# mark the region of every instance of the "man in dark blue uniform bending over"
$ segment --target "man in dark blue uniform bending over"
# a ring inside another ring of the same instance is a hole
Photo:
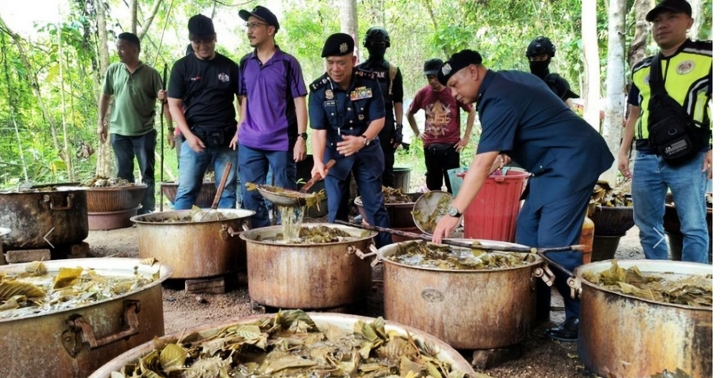
[[[438,78],[441,83],[450,87],[455,98],[464,103],[477,102],[476,107],[483,129],[476,155],[449,212],[439,223],[433,235],[434,242],[438,242],[450,234],[492,170],[499,166],[499,154],[506,154],[532,175],[527,184],[526,201],[517,219],[516,242],[534,247],[561,247],[575,244],[579,241],[582,225],[593,188],[600,174],[611,167],[613,157],[604,140],[591,126],[571,111],[549,88],[542,80],[531,74],[518,71],[492,71],[483,66],[480,53],[469,50],[464,50],[453,55],[440,69]],[[562,325],[545,331],[549,337],[563,341],[574,341],[577,337],[579,321],[580,300],[570,298],[570,290],[566,282],[568,276],[554,269],[555,283],[564,300],[566,319]],[[578,252],[551,253],[547,255],[571,272],[582,263],[582,254]],[[542,312],[550,306],[550,289],[542,298],[539,294],[538,312]]]
[[[352,171],[356,180],[362,201],[371,226],[389,227],[389,217],[383,202],[382,189],[382,176],[384,168],[384,156],[377,137],[384,125],[385,119],[384,101],[380,86],[371,73],[354,68],[357,58],[353,55],[354,41],[349,34],[337,33],[330,36],[326,41],[321,55],[325,60],[327,73],[310,84],[309,107],[310,124],[312,129],[312,144],[314,163],[312,174],[319,173],[325,178],[326,193],[328,201],[328,220],[333,223],[336,219],[348,221],[348,206],[347,189]],[[376,246],[381,247],[391,243],[391,236],[386,233],[379,233],[375,240]],[[330,159],[335,159],[336,163],[327,173],[323,165]]]

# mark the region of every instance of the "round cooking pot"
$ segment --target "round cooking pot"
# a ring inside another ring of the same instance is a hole
[[[59,245],[75,244],[80,242],[88,236],[87,202],[85,190],[66,188],[60,188],[52,191],[24,192],[0,192],[0,224],[13,230],[3,241],[4,246],[8,249],[52,248]]]
[[[387,321],[385,325],[385,333],[394,332],[404,335],[409,334],[413,339],[429,345],[435,345],[438,351],[437,358],[442,362],[450,363],[454,370],[461,372],[470,377],[475,377],[475,372],[468,362],[456,351],[442,341],[422,331],[393,322]],[[148,342],[121,355],[109,362],[93,373],[89,378],[109,378],[112,372],[120,371],[126,364],[137,363],[138,359],[154,350],[155,346],[154,342]],[[239,324],[253,323],[259,320],[271,318],[276,315],[256,315],[214,324],[200,326],[171,335],[166,336],[160,339],[161,343],[172,340],[176,340],[193,333],[197,333],[206,335],[216,333],[225,328]],[[352,315],[329,313],[311,313],[309,315],[319,328],[334,326],[346,331],[353,331],[355,325],[358,321],[373,322],[374,318]]]
[[[613,262],[603,261],[579,266],[575,272],[581,281],[581,319],[578,343],[579,358],[590,371],[605,377],[648,377],[656,375],[664,370],[674,373],[678,368],[692,377],[712,377],[712,309],[657,302],[610,291],[583,279],[584,274],[601,272],[610,268]],[[697,274],[701,275],[712,274],[712,265],[658,260],[617,260],[618,266],[627,269],[635,265],[643,273],[672,273],[680,275]]]
[[[79,189],[85,189],[87,192],[88,212],[92,213],[105,212],[113,212],[133,209],[140,205],[146,190],[147,184],[135,184],[131,186],[117,187],[85,187]]]
[[[170,277],[171,271],[167,265],[142,265],[139,259],[123,258],[94,258],[90,259],[59,260],[43,262],[49,272],[56,272],[62,267],[81,267],[95,269],[97,273],[107,275],[133,275],[136,269],[139,273],[151,275],[159,271],[161,277],[151,284],[135,289],[125,294],[90,304],[69,309],[20,318],[0,319],[0,351],[0,377],[86,377],[100,366],[126,351],[164,334],[161,282]],[[0,267],[0,273],[24,273],[27,264],[13,264]]]
[[[134,216],[130,220],[136,224],[139,247],[139,257],[144,258],[152,257],[172,267],[173,271],[171,278],[196,278],[217,276],[236,272],[241,269],[245,258],[245,243],[239,238],[231,236],[233,232],[239,232],[248,218],[256,212],[248,210],[226,209],[216,210],[229,219],[219,220],[212,220],[210,215],[202,222],[163,222],[167,220],[184,218],[191,214],[191,210],[171,211]]]
[[[518,267],[490,270],[448,270],[411,266],[386,259],[400,252],[400,247],[413,242],[403,242],[385,246],[377,252],[384,266],[384,316],[389,320],[414,327],[438,337],[457,349],[493,349],[518,344],[530,334],[535,319],[536,299],[534,274],[544,263],[537,255],[533,263]],[[495,241],[479,240],[491,250],[494,245],[524,247],[517,244]],[[456,239],[460,241],[471,241],[468,239]]]
[[[359,239],[351,241],[317,244],[287,244],[266,240],[277,237],[282,231],[282,226],[273,226],[246,231],[241,234],[241,238],[246,241],[247,253],[249,297],[260,304],[281,308],[323,309],[351,304],[362,300],[370,292],[372,269],[370,265],[370,259],[362,260],[353,253],[357,250],[364,251],[368,249],[372,239],[378,233],[334,224],[304,224],[305,227],[326,226],[342,230]]]

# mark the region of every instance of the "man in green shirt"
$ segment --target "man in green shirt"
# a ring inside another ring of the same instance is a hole
[[[162,79],[157,71],[139,60],[140,40],[134,33],[120,33],[117,39],[116,46],[120,62],[110,65],[105,75],[99,102],[99,111],[98,134],[100,140],[103,144],[108,136],[108,125],[109,123],[110,140],[116,159],[119,178],[134,182],[134,159],[137,158],[142,177],[142,182],[147,185],[139,214],[149,213],[155,210],[154,179],[155,151],[157,132],[154,128],[155,109],[157,94],[162,88]],[[106,116],[111,97],[115,98],[109,121]]]

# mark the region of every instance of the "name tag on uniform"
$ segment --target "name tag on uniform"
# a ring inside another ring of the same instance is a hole
[[[372,98],[372,91],[370,88],[364,87],[360,87],[358,88],[357,88],[351,92],[350,97],[351,101],[354,101],[364,99]]]
[[[324,107],[335,107],[336,105],[336,100],[330,100],[328,101],[324,101]]]

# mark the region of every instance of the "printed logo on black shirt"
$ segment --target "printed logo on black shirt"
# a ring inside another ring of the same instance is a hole
[[[220,73],[219,75],[218,73],[218,79],[222,82],[229,82],[230,80],[230,78],[228,74],[224,73]]]
[[[202,79],[201,76],[194,76],[196,77],[191,77],[190,80],[193,81],[198,81]]]

